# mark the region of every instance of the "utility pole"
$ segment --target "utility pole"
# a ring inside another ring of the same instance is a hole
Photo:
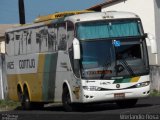
[[[20,24],[25,24],[25,13],[24,4],[24,0],[18,0],[19,6],[19,20]]]
[[[0,83],[1,87],[0,85],[1,89],[1,92],[2,98],[1,98],[3,101],[4,97],[4,92],[3,81],[2,74],[3,76],[2,72],[3,74],[2,70],[3,68],[2,59],[0,59],[0,67],[1,65],[0,71],[0,75],[1,73],[0,78]],[[2,58],[1,54],[0,57],[1,58]]]

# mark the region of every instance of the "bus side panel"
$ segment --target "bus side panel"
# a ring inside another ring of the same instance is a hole
[[[23,90],[24,85],[26,85],[28,90],[29,96],[31,101],[42,101],[42,86],[43,74],[42,72],[44,68],[44,55],[42,54],[31,54],[29,55],[24,55],[26,56],[20,55],[22,56],[14,56],[16,57],[10,56],[6,56],[6,61],[7,77],[9,94],[9,98],[14,100],[18,100],[17,92],[17,88],[18,84],[21,86],[22,92]],[[25,61],[31,61],[29,60],[34,60],[34,65],[30,65],[32,64],[29,62],[25,63]]]
[[[62,96],[63,88],[63,84],[66,84],[67,82],[67,86],[69,90],[72,103],[73,102],[80,102],[81,100],[81,90],[80,92],[81,81],[80,79],[75,77],[71,67],[71,64],[69,58],[69,53],[65,51],[59,51],[58,54],[57,66],[56,77],[56,82],[55,93],[55,97],[54,101],[57,102],[62,102]]]
[[[33,72],[32,70],[27,72],[22,70],[21,72],[18,67],[21,67],[15,63],[19,63],[19,61],[23,59],[27,59],[30,57],[28,56],[23,56],[13,57],[7,58],[8,62],[7,62],[9,65],[10,61],[13,61],[14,65],[14,69],[8,71],[10,72],[7,75],[8,84],[9,90],[9,98],[13,100],[18,100],[17,91],[17,86],[19,83],[22,88],[22,92],[23,90],[23,86],[26,85],[28,90],[29,96],[31,101],[35,102],[48,101],[53,101],[54,97],[55,85],[55,81],[57,62],[57,57],[58,53],[51,53],[49,54],[33,54],[29,56],[39,56],[37,61],[38,61],[36,65],[38,67],[34,67],[38,70],[34,70],[37,72]],[[24,73],[25,72],[27,73]]]
[[[70,68],[71,70],[69,63],[68,54],[64,51],[58,51],[58,56],[57,65],[56,76],[56,80],[55,85],[56,83],[55,92],[55,96],[54,101],[59,102],[61,102],[62,96],[63,84],[65,80],[70,81],[71,81],[71,79],[70,72],[71,74]]]

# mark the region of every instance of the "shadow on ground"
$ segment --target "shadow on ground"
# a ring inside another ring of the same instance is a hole
[[[115,103],[106,103],[104,104],[98,104],[86,105],[82,105],[76,106],[79,108],[75,111],[78,112],[98,112],[105,111],[109,110],[109,111],[113,110],[117,110],[124,109],[122,110],[129,109],[134,109],[141,108],[145,108],[153,106],[153,104],[138,104],[132,108],[122,108],[118,107]],[[44,107],[40,109],[41,108],[37,109],[36,108],[34,109],[31,110],[44,111],[64,112],[65,111],[62,105],[58,105],[54,104],[56,105],[50,105],[46,107]],[[19,106],[14,110],[22,110],[21,106]]]

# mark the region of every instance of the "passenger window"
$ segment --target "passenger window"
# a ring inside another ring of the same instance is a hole
[[[6,51],[7,55],[11,56],[14,55],[14,34],[12,33],[7,33],[6,36],[7,41],[6,42]]]
[[[66,23],[62,23],[58,24],[58,40],[57,38],[58,42],[57,40],[58,44],[58,50],[66,50],[67,46],[66,35]]]
[[[57,51],[57,29],[55,25],[52,25],[48,26],[48,51],[53,51],[53,52]]]
[[[72,22],[68,21],[67,24],[67,36],[68,46],[71,46],[72,44],[72,42],[74,38],[74,24]]]

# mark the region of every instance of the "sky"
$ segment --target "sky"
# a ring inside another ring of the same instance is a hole
[[[27,23],[31,23],[34,19],[40,15],[44,15],[51,14],[56,12],[60,12],[74,10],[81,10],[86,9],[97,4],[104,2],[104,0],[24,0],[25,4],[26,24]],[[0,0],[0,24],[14,24],[19,23],[19,17],[18,4],[18,0]]]

